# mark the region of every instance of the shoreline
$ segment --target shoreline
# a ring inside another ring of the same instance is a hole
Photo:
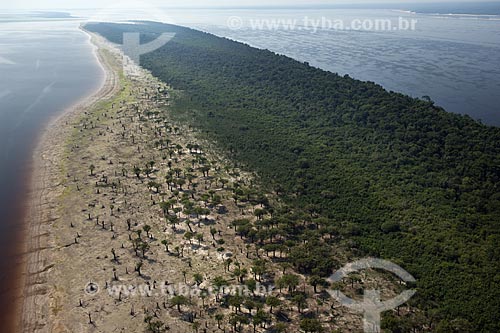
[[[274,261],[269,251],[247,241],[236,227],[242,223],[246,226],[273,216],[263,208],[274,206],[274,194],[264,191],[255,181],[257,176],[239,167],[217,145],[188,123],[177,120],[169,107],[177,91],[125,57],[112,43],[102,40],[103,65],[111,65],[109,75],[118,75],[119,90],[108,99],[100,97],[97,104],[74,110],[47,132],[35,156],[38,167],[33,175],[33,185],[30,227],[30,260],[27,264],[26,284],[22,326],[24,332],[135,332],[167,330],[174,333],[184,333],[204,326],[211,331],[222,330],[229,331],[234,324],[213,317],[214,313],[230,319],[235,310],[224,305],[223,296],[218,291],[199,294],[202,289],[209,291],[218,280],[237,291],[248,282],[270,287],[287,273]],[[242,292],[251,315],[258,305],[263,311],[272,313],[272,307],[261,297],[273,295],[292,322],[289,330],[298,330],[300,315],[292,310],[291,291],[286,294],[271,289],[264,293]],[[361,327],[361,318],[339,309],[336,315],[342,315],[344,327]],[[305,299],[302,310],[314,305],[319,314],[334,306],[327,302],[320,307],[310,299]],[[306,276],[296,274],[297,284],[304,283],[304,293],[317,293],[312,287],[306,287]],[[176,299],[175,285],[188,288],[188,297]],[[272,255],[282,257],[282,251],[278,249]]]
[[[18,316],[14,328],[16,332],[46,332],[47,319],[50,300],[47,291],[48,287],[45,275],[53,266],[50,255],[47,250],[52,248],[49,231],[51,222],[57,220],[58,208],[55,204],[55,198],[65,189],[59,177],[62,172],[60,168],[60,162],[64,155],[65,141],[73,130],[73,122],[90,108],[103,100],[110,98],[119,90],[119,75],[113,70],[109,61],[103,54],[104,47],[97,36],[86,31],[81,26],[79,29],[88,36],[97,64],[101,67],[103,74],[101,81],[95,90],[49,120],[40,134],[33,151],[29,187],[29,197],[26,203],[22,235],[23,260],[21,265],[19,301],[16,305]]]

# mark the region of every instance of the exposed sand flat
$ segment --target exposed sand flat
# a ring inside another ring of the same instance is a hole
[[[297,331],[303,310],[315,313],[330,331],[357,332],[361,326],[361,317],[342,307],[325,292],[315,292],[304,276],[297,274],[298,283],[294,288],[272,289],[277,280],[293,269],[288,265],[280,265],[287,248],[255,249],[259,233],[253,228],[253,242],[244,241],[245,221],[247,227],[272,218],[272,209],[282,208],[274,196],[261,190],[252,175],[245,172],[190,126],[174,121],[169,113],[170,97],[178,93],[126,59],[122,67],[122,56],[116,47],[97,36],[93,36],[99,59],[106,73],[106,80],[99,92],[64,114],[49,127],[34,155],[35,165],[27,234],[27,256],[22,323],[22,332],[38,333],[59,332],[160,332],[215,332],[235,330],[236,325],[248,325],[243,331],[263,332],[280,321],[275,314],[279,312],[288,319],[288,331]],[[223,304],[221,295],[214,293],[201,297],[194,295],[177,304],[174,296],[185,291],[173,288],[210,289],[219,276],[230,286],[241,286],[250,280],[261,283],[261,294],[247,294],[240,305]],[[257,302],[267,321],[253,327],[241,322],[257,314]],[[300,310],[290,295],[299,285],[302,293],[312,296],[302,301]],[[272,310],[264,298],[271,295],[280,301]],[[120,287],[134,287],[135,293],[128,293]],[[236,316],[240,323],[230,322]],[[266,229],[271,230],[273,226],[264,224]]]
[[[32,176],[29,211],[27,215],[26,248],[26,270],[23,277],[24,283],[21,321],[18,325],[23,332],[49,332],[47,322],[49,315],[49,306],[50,302],[47,283],[47,276],[54,265],[52,251],[54,244],[50,236],[52,223],[58,219],[58,212],[57,199],[64,189],[61,183],[61,171],[59,167],[64,155],[66,140],[74,129],[71,125],[87,110],[100,101],[108,99],[115,95],[119,88],[119,80],[116,69],[111,68],[110,58],[104,55],[103,50],[102,38],[92,35],[92,42],[96,45],[95,53],[105,73],[105,79],[98,91],[69,109],[51,123],[41,138],[33,155],[34,165]]]
[[[230,226],[232,220],[246,216],[254,220],[254,205],[233,203],[231,191],[223,186],[231,182],[244,184],[252,178],[244,174],[230,175],[222,168],[225,163],[215,152],[208,152],[209,144],[189,148],[190,143],[206,143],[195,138],[188,128],[181,125],[160,124],[156,116],[147,113],[168,104],[168,100],[153,100],[160,83],[147,72],[126,59],[122,67],[122,53],[99,36],[93,36],[93,42],[99,47],[98,56],[106,72],[106,82],[99,92],[60,117],[49,128],[35,153],[36,170],[33,176],[32,204],[30,210],[27,269],[22,324],[23,332],[136,332],[145,330],[144,318],[152,311],[156,314],[160,305],[164,311],[162,318],[172,332],[185,332],[193,323],[179,319],[183,314],[170,309],[168,294],[160,290],[160,284],[167,282],[173,287],[186,282],[191,287],[194,273],[202,274],[206,287],[215,276],[226,274],[231,279],[225,259],[237,260],[246,267],[250,267],[252,247],[247,247]],[[140,286],[151,284],[158,294],[154,297],[130,297],[107,294],[108,283]],[[180,201],[180,194],[186,195],[197,186],[199,206],[212,207],[201,216],[188,215]],[[132,249],[131,241],[146,224],[151,226],[150,237],[143,242],[149,244],[146,256]],[[163,173],[170,169],[185,175],[191,165],[194,179],[180,183],[165,184]],[[166,199],[175,200],[169,212],[175,209],[179,220],[177,225],[171,226],[165,222],[159,203]],[[157,149],[152,145],[158,131],[169,131],[166,147]],[[94,281],[99,287],[98,294],[85,293],[85,286]],[[144,165],[152,159],[157,163],[148,175],[144,176]],[[156,180],[165,188],[161,191],[154,191],[146,184]],[[139,177],[132,174],[134,165],[142,166],[143,171]],[[216,239],[224,240],[225,251],[217,251]],[[109,178],[120,183],[116,188],[103,184]],[[196,299],[191,305],[193,311],[199,311],[198,303],[206,300]],[[223,208],[212,205],[214,196],[224,204]],[[203,172],[199,170],[209,159],[211,168]],[[169,252],[161,243],[161,239],[169,239]],[[140,275],[135,272],[138,262],[144,264]],[[95,164],[95,175],[89,175],[89,164]],[[111,260],[111,249],[116,249],[118,260]],[[193,239],[187,239],[184,233],[193,229]],[[125,220],[131,220],[132,232],[127,230]],[[211,225],[217,226],[217,235],[211,235]],[[109,212],[110,206],[115,206],[115,212]],[[207,305],[215,300],[206,299]],[[115,271],[118,281],[113,279]]]

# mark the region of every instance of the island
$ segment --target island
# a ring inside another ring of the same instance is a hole
[[[387,299],[410,287],[418,292],[409,302],[382,315],[382,328],[392,332],[498,332],[499,267],[500,165],[500,129],[483,125],[467,116],[448,113],[428,99],[417,99],[384,90],[381,86],[328,72],[280,55],[189,28],[152,22],[136,22],[132,24],[90,23],[84,26],[98,48],[99,59],[107,71],[107,82],[97,96],[64,115],[50,127],[35,154],[37,166],[34,176],[23,320],[23,329],[32,332],[285,332],[358,332],[363,326],[362,315],[341,305],[327,290],[338,289],[360,300],[364,290],[382,286]],[[389,259],[415,276],[416,283],[402,283],[396,277],[372,268],[333,284],[329,277],[345,264],[367,256]],[[167,32],[175,36],[166,45],[141,57],[140,68],[118,49],[125,33],[139,33],[144,44]]]

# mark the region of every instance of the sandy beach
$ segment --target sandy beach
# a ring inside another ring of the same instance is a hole
[[[58,218],[56,198],[61,194],[60,172],[59,165],[65,149],[64,145],[73,128],[69,125],[77,120],[81,115],[98,102],[112,97],[119,88],[119,81],[116,71],[112,69],[109,61],[103,53],[99,41],[100,37],[88,35],[94,46],[94,52],[97,59],[104,72],[104,79],[97,91],[74,105],[50,122],[42,136],[33,154],[33,168],[27,218],[26,216],[25,247],[25,270],[22,277],[23,292],[19,306],[21,315],[16,331],[29,332],[44,332],[43,328],[47,320],[50,300],[47,290],[47,274],[53,265],[53,259],[51,255],[52,244],[49,237],[51,223]]]
[[[98,92],[65,113],[49,126],[34,154],[34,169],[26,236],[26,270],[24,280],[22,315],[18,331],[34,333],[63,332],[216,332],[234,330],[237,325],[251,325],[247,318],[256,316],[263,321],[253,327],[254,332],[263,332],[279,321],[272,317],[281,312],[288,318],[290,331],[297,331],[302,311],[315,311],[324,323],[336,316],[330,328],[347,327],[353,332],[361,326],[361,318],[327,297],[321,297],[304,276],[294,273],[294,288],[273,288],[283,278],[289,278],[293,268],[280,260],[286,253],[285,249],[256,247],[257,241],[248,243],[243,236],[252,224],[264,224],[272,219],[273,211],[267,207],[281,208],[275,196],[261,189],[254,175],[242,169],[193,127],[175,120],[170,113],[171,96],[179,93],[127,59],[114,46],[97,36],[93,36],[97,56],[106,73],[104,84]],[[299,311],[292,295],[298,285],[301,293],[316,297],[301,298]],[[236,295],[220,293],[221,287],[239,291]],[[274,302],[267,304],[267,298],[272,296]]]

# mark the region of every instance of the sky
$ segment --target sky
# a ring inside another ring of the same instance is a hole
[[[473,0],[420,0],[416,1],[400,0],[352,0],[350,1],[342,0],[245,0],[233,1],[235,0],[214,0],[210,1],[196,0],[136,0],[131,1],[103,0],[0,0],[0,9],[63,9],[86,8],[101,8],[118,6],[122,8],[136,8],[145,3],[147,6],[164,7],[231,7],[254,6],[290,6],[297,5],[326,4],[336,4],[395,3],[401,4],[408,3],[415,3],[456,2],[476,2]],[[482,2],[487,2],[488,0],[482,0]],[[495,2],[500,0],[490,0]]]

